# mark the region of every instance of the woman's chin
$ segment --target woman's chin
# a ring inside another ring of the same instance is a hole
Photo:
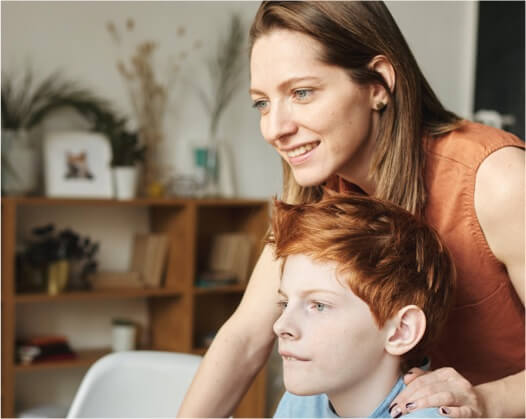
[[[320,185],[327,180],[328,176],[323,176],[317,175],[313,173],[306,173],[306,171],[298,170],[293,169],[293,173],[295,181],[302,187],[312,187]]]

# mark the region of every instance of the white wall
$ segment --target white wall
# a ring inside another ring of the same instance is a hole
[[[169,57],[189,48],[197,38],[204,42],[203,48],[191,52],[182,76],[172,96],[172,105],[176,112],[171,113],[166,125],[167,133],[162,152],[162,162],[172,167],[172,173],[190,173],[192,168],[190,148],[193,141],[205,138],[207,133],[207,119],[191,83],[207,85],[206,76],[200,64],[215,45],[215,41],[227,22],[230,11],[239,10],[248,26],[258,6],[256,2],[6,2],[1,3],[2,19],[2,69],[18,70],[29,62],[38,74],[46,75],[56,69],[63,69],[64,73],[83,82],[116,103],[124,111],[129,111],[124,86],[114,66],[118,54],[104,27],[110,19],[122,25],[127,17],[135,18],[137,39],[154,39],[160,41],[159,62],[164,66]],[[472,110],[477,6],[474,2],[410,2],[387,3],[429,81],[447,107],[463,116],[469,116]],[[240,89],[220,126],[220,135],[230,139],[234,147],[237,182],[241,196],[266,198],[280,191],[281,166],[278,158],[262,139],[258,127],[258,114],[251,108],[248,93],[248,75],[245,75]],[[21,307],[17,313],[17,322],[23,333],[50,332],[67,334],[76,349],[109,345],[109,331],[105,320],[115,315],[132,317],[143,323],[147,323],[147,312],[143,301],[102,303],[96,313],[89,304],[40,305],[36,311]],[[40,225],[55,219],[59,227],[72,227],[102,242],[101,269],[122,270],[128,265],[131,234],[129,225],[137,232],[149,229],[145,210],[131,210],[125,214],[115,214],[111,208],[87,215],[81,211],[64,214],[54,211],[24,213],[24,220],[33,225]],[[42,372],[20,376],[17,385],[20,395],[18,407],[23,408],[47,401],[67,406],[84,371],[80,369],[52,373]],[[185,38],[176,38],[175,31],[181,24],[187,28]],[[101,229],[98,221],[101,217],[111,229]]]
[[[390,1],[386,4],[400,27],[426,78],[445,107],[463,117],[470,118],[473,111],[475,76],[477,22],[478,12],[478,3],[474,1]]]

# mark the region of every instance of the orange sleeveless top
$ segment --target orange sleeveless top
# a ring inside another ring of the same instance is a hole
[[[431,350],[432,369],[447,366],[453,367],[474,385],[498,379],[523,370],[525,365],[525,327],[524,308],[507,274],[506,268],[491,251],[479,224],[474,207],[474,197],[475,179],[478,168],[485,158],[498,149],[509,146],[524,148],[524,143],[513,135],[497,129],[467,121],[464,126],[439,138],[431,139],[427,142],[426,183],[428,199],[425,211],[426,219],[438,232],[451,253],[457,270],[457,286],[456,301],[440,339]],[[351,185],[341,179],[336,183],[331,179],[326,186],[345,191],[352,189]]]

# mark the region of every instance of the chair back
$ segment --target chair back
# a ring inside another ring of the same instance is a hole
[[[197,370],[202,358],[196,355],[169,352],[153,351],[126,351],[113,353],[105,356],[92,365],[84,377],[74,399],[67,416],[69,418],[110,418],[123,417],[132,418],[175,417],[186,392]]]

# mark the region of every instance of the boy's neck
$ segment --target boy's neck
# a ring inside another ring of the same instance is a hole
[[[383,360],[369,375],[341,393],[335,394],[327,394],[330,401],[336,413],[341,417],[369,417],[374,411],[389,394],[396,383],[400,376],[400,361],[398,357],[387,356]]]

